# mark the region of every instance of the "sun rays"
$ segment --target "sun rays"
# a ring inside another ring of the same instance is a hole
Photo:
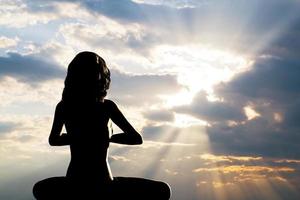
[[[197,186],[199,191],[199,195],[204,195],[208,189],[214,193],[216,199],[229,199],[233,198],[246,199],[260,198],[262,197],[268,199],[282,199],[282,191],[285,190],[295,194],[295,188],[289,184],[285,177],[292,173],[294,173],[295,169],[285,166],[279,166],[275,167],[271,165],[270,160],[262,157],[240,156],[218,156],[211,154],[202,154],[200,156],[201,160],[205,162],[204,166],[193,170],[194,173],[199,173],[199,179],[197,182]],[[281,187],[281,191],[277,189]],[[274,159],[272,162],[276,162]],[[239,195],[234,197],[233,195]]]
[[[258,156],[245,155],[241,156],[225,155],[215,155],[214,151],[211,147],[210,140],[206,129],[210,124],[204,120],[188,115],[174,112],[174,118],[172,121],[153,124],[161,135],[158,135],[153,132],[154,136],[146,138],[146,142],[142,148],[144,152],[151,151],[151,158],[143,161],[143,167],[136,170],[135,172],[144,176],[149,177],[161,178],[182,186],[183,188],[186,181],[193,182],[193,187],[181,189],[178,185],[175,192],[177,197],[182,198],[189,193],[193,193],[200,198],[223,200],[238,199],[246,199],[261,198],[278,200],[282,199],[282,191],[286,191],[296,193],[296,190],[286,177],[296,172],[294,168],[287,166],[274,166],[274,161]],[[251,69],[254,61],[239,55],[225,51],[209,48],[205,48],[202,46],[193,45],[191,46],[160,46],[153,52],[158,61],[154,60],[154,65],[159,72],[176,74],[178,78],[178,82],[185,87],[176,94],[168,96],[160,96],[164,103],[159,105],[171,110],[177,106],[191,104],[196,94],[202,91],[206,92],[208,101],[221,101],[218,97],[214,96],[214,92],[213,88],[216,84],[229,81],[236,75]],[[244,115],[248,121],[262,116],[250,105],[243,108]],[[134,154],[134,158],[139,160],[141,156]],[[278,113],[274,118],[279,119]],[[162,64],[156,66],[156,62]],[[133,150],[127,153],[137,152]],[[185,180],[181,179],[185,176]]]
[[[155,62],[160,63],[156,69],[159,71],[176,74],[177,76],[178,83],[182,85],[183,89],[179,92],[171,96],[162,96],[167,106],[172,107],[185,104],[190,104],[194,97],[199,91],[203,91],[207,92],[207,97],[210,100],[215,100],[218,98],[214,96],[213,86],[219,83],[228,81],[237,74],[250,69],[253,61],[246,58],[240,55],[223,50],[219,50],[202,44],[193,44],[195,45],[173,46],[158,46],[154,51],[152,56],[157,58]]]

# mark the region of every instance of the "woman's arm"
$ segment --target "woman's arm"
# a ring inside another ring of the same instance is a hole
[[[65,133],[61,134],[62,126],[63,128],[64,122],[62,112],[62,105],[60,101],[56,107],[52,128],[49,137],[49,144],[52,146],[58,146],[69,145],[70,143],[68,135]]]
[[[143,142],[142,136],[137,132],[127,120],[114,102],[110,101],[109,103],[112,104],[108,107],[110,107],[110,111],[111,115],[110,116],[112,120],[124,133],[115,134],[111,136],[110,141],[111,142],[115,143],[131,145],[135,145],[142,144]]]

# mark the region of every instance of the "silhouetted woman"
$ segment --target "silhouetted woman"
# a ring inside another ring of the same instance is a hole
[[[142,137],[131,125],[126,119],[113,101],[105,99],[110,83],[110,72],[102,58],[93,52],[81,52],[75,56],[69,65],[61,101],[57,104],[54,117],[52,129],[49,138],[49,144],[53,146],[70,145],[71,158],[67,172],[66,177],[54,177],[43,180],[35,184],[33,188],[33,193],[36,199],[41,200],[49,199],[53,200],[62,199],[98,199],[105,196],[109,199],[169,199],[171,194],[168,184],[163,182],[140,178],[124,177],[113,177],[111,173],[107,158],[109,143],[112,142],[121,144],[134,145],[142,144]],[[108,122],[110,118],[124,133],[109,135]],[[61,134],[62,126],[65,125],[66,133]]]

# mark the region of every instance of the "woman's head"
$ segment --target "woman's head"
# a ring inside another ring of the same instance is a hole
[[[68,67],[67,74],[65,81],[65,86],[62,99],[68,101],[102,100],[106,95],[109,88],[110,82],[110,72],[106,65],[105,60],[95,53],[93,52],[85,51],[77,54],[71,62]]]

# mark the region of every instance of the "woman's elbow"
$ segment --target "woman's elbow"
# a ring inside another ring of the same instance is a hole
[[[70,145],[70,141],[69,136],[65,133],[61,134],[63,135],[57,136],[50,136],[48,140],[49,145],[52,146],[59,146]]]
[[[130,140],[129,144],[134,145],[139,145],[143,144],[143,140],[142,136],[138,133],[137,133],[133,135],[132,134],[130,138],[127,139],[131,139]]]
[[[49,136],[48,142],[50,146],[56,146],[56,144],[55,139],[54,139],[50,137]]]
[[[136,142],[136,144],[140,145],[143,144],[143,139],[141,135],[138,135]]]
[[[51,136],[53,137],[50,136],[48,139],[48,142],[50,146],[59,146],[59,142],[60,144],[59,139],[60,138],[55,137]]]

